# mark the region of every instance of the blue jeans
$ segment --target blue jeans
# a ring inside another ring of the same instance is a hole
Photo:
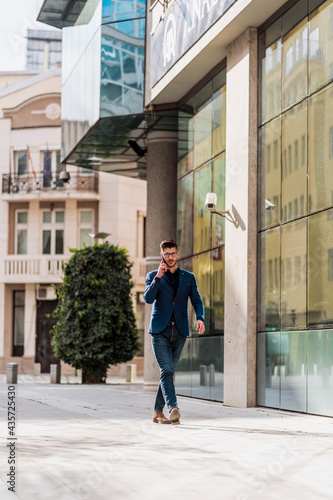
[[[158,334],[152,334],[152,345],[154,353],[160,369],[160,381],[156,397],[154,408],[155,411],[162,411],[166,403],[169,410],[178,406],[175,390],[174,381],[174,376],[184,345],[186,341],[186,337],[180,334],[175,323],[170,321],[165,330]]]

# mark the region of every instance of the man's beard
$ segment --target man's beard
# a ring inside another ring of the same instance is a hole
[[[167,263],[167,267],[173,267],[177,265],[178,260],[177,258],[174,262],[174,263],[171,264]]]

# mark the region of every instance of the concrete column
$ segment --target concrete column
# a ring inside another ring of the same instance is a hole
[[[159,245],[162,240],[168,238],[176,238],[177,191],[177,133],[173,132],[156,131],[149,133],[148,140],[147,167],[147,210],[146,233],[146,267],[147,273],[157,268],[161,260]],[[151,345],[151,337],[148,333],[152,305],[146,304],[145,315],[144,376],[144,390],[156,390],[159,380],[159,370]]]
[[[67,255],[71,255],[69,248],[79,248],[78,233],[78,223],[77,204],[77,200],[70,200],[66,200],[66,205],[65,228],[65,232],[64,236],[65,244],[64,253]]]
[[[29,204],[28,232],[28,248],[29,254],[33,255],[37,255],[41,254],[40,237],[40,219],[39,200],[31,200]]]
[[[239,223],[238,229],[226,220],[225,275],[225,293],[224,404],[239,407],[247,407],[256,405],[256,311],[257,289],[256,285],[257,275],[256,271],[257,265],[257,29],[249,28],[228,46],[227,61],[226,159],[226,208],[230,209]]]
[[[25,318],[24,351],[24,357],[35,357],[36,330],[36,305],[35,288],[35,284],[25,284]]]

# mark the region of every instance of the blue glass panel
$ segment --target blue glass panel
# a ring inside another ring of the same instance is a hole
[[[266,406],[276,408],[280,408],[280,332],[272,332],[268,333],[259,333],[258,336],[257,383],[257,405]]]
[[[309,360],[308,371],[308,412],[318,414],[333,416],[333,330],[324,330],[320,331],[312,331],[308,332],[308,356]]]
[[[126,22],[114,24],[102,25],[101,53],[100,116],[103,117],[139,113],[143,111],[144,62],[144,32],[145,24],[143,19]]]
[[[146,4],[146,0],[103,0],[102,15],[103,23],[108,23],[127,20],[130,19],[142,17],[145,17]]]
[[[306,412],[307,374],[306,359],[307,361],[307,332],[302,331],[300,332],[281,332],[281,347],[280,366],[281,388],[281,408],[296,411]]]

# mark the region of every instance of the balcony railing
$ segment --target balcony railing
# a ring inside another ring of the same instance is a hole
[[[135,258],[133,260],[132,275],[134,280],[136,284],[140,284],[144,285],[145,284],[146,270],[146,263],[145,258]]]
[[[62,264],[68,261],[68,257],[62,256],[38,256],[10,255],[5,257],[2,261],[0,276],[0,281],[7,283],[33,283],[37,282],[44,283],[60,283],[62,274]]]
[[[62,269],[62,265],[67,262],[69,257],[61,255],[56,256],[34,255],[9,255],[0,261],[0,282],[9,283],[61,283],[63,274]],[[146,266],[144,258],[134,258],[133,263],[132,274],[134,283],[137,285],[145,284]]]
[[[84,175],[77,173],[70,173],[70,178],[69,182],[65,183],[59,178],[58,174],[51,173],[47,174],[43,173],[35,173],[37,175],[29,174],[18,176],[17,175],[3,174],[2,179],[2,194],[26,194],[39,191],[63,191],[72,190],[86,192],[98,192],[98,176],[95,172],[93,175]]]

